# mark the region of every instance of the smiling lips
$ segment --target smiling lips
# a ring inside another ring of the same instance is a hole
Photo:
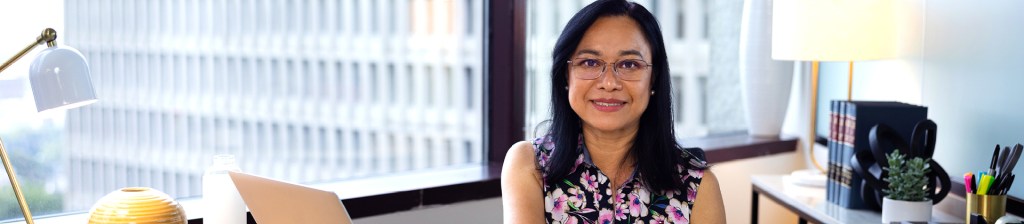
[[[604,112],[614,112],[624,108],[626,102],[621,100],[611,99],[596,99],[591,101],[593,106],[598,110]]]

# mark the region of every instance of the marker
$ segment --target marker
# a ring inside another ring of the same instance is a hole
[[[973,189],[972,191],[973,183],[973,174],[969,172],[968,172],[964,174],[964,176],[965,190],[967,194],[973,194]]]
[[[981,177],[979,188],[978,186],[978,193],[976,194],[982,195],[986,195],[988,192],[992,182],[992,176],[985,174]]]

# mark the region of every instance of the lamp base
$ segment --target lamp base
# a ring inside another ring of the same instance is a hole
[[[793,171],[788,179],[794,184],[803,186],[820,188],[824,188],[827,182],[827,178],[825,174],[816,169],[806,169]]]

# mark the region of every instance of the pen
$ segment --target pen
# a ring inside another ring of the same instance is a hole
[[[1001,195],[1003,195],[1007,194],[1012,184],[1015,177],[1015,175],[1012,175],[1004,181],[1005,185],[1003,186],[1002,187]]]
[[[1001,177],[1006,178],[1013,170],[1021,155],[1022,151],[1024,147],[1015,147],[1003,160],[1003,166],[999,167],[1002,172]]]
[[[1004,147],[1004,149],[1000,153],[999,160],[996,165],[997,172],[1001,174],[1006,172],[1006,166],[1010,155],[1014,150],[1009,147]]]
[[[996,175],[995,170],[997,162],[999,158],[1000,148],[1001,147],[997,144],[994,149],[990,164],[990,169],[989,167],[988,173],[994,176]]]
[[[998,195],[1001,190],[1002,183],[1004,179],[1002,179],[997,176],[993,176],[992,182],[990,185],[989,190],[989,194],[992,195]]]

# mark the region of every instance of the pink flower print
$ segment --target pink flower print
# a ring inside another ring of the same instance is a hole
[[[681,193],[677,190],[672,190],[668,191],[664,191],[665,197],[668,198],[674,198],[676,194],[677,195],[679,195]]]
[[[630,215],[634,217],[643,217],[647,216],[647,204],[650,199],[650,193],[646,193],[646,190],[634,190],[633,193],[630,193],[630,199],[629,203],[630,209]]]
[[[582,154],[580,154],[577,158],[574,165],[570,171],[569,173],[574,173],[577,168],[583,163],[583,158],[584,158]]]
[[[690,182],[690,185],[687,191],[687,201],[695,201],[696,196],[697,192],[698,185],[694,182]]]
[[[577,187],[575,187],[567,190],[568,196],[568,204],[572,206],[572,208],[574,208],[578,209],[583,207],[586,201],[585,194],[583,194],[582,190]]]
[[[550,154],[541,152],[539,153],[538,153],[540,157],[538,163],[540,167],[546,167],[547,163],[547,162],[549,159],[549,155]]]
[[[668,217],[667,221],[670,221],[674,223],[689,223],[688,218],[690,214],[689,208],[676,199],[672,198],[670,201],[669,206],[667,206],[665,212]]]
[[[594,198],[593,202],[594,206],[595,207],[599,207],[600,201],[603,197],[603,194],[600,193],[595,191],[593,194]]]
[[[631,185],[634,189],[641,189],[646,188],[643,181],[638,181],[631,183]],[[628,179],[622,183],[619,184],[622,184],[628,183],[635,177],[630,177],[630,179]]]
[[[602,174],[598,174],[597,177],[598,183],[600,184],[604,184],[608,182],[608,178],[607,176]]]
[[[658,214],[659,213],[654,213],[654,214],[651,221],[650,219],[650,223],[653,224],[665,224],[666,222],[665,217]]]
[[[694,158],[689,161],[691,167],[706,167],[706,161],[696,160],[698,159]]]
[[[584,187],[587,191],[592,192],[596,191],[598,183],[597,182],[597,178],[595,175],[591,175],[589,171],[584,171],[581,176],[580,178],[580,182]]]
[[[578,224],[579,222],[578,218],[574,216],[570,216],[564,223],[565,224]]]
[[[626,202],[626,195],[627,194],[623,193],[612,194],[610,189],[607,190],[607,191],[609,195],[612,195],[612,197],[608,199],[608,202],[615,205],[622,204]]]
[[[608,202],[608,203],[613,204],[617,204],[615,198],[616,195],[612,193],[612,192],[610,188],[606,188],[604,193],[605,195],[609,195]]]
[[[614,223],[614,212],[610,211],[612,210],[603,209],[599,211],[599,216],[596,223],[600,224],[610,224]]]
[[[684,181],[690,177],[689,171],[684,167],[681,165],[677,165],[677,171],[681,174],[683,174],[682,180],[684,180]]]
[[[690,177],[697,178],[699,179],[703,177],[704,171],[702,170],[689,169],[688,172],[688,174]]]
[[[629,214],[628,206],[624,204],[620,204],[622,205],[616,206],[615,213],[615,219],[618,220],[625,220],[627,217],[628,212]]]
[[[690,169],[688,174],[689,174],[690,177],[698,179],[703,178],[703,171],[701,170],[696,170]]]
[[[556,190],[545,198],[545,207],[546,211],[552,214],[552,219],[560,222],[565,221],[567,217],[568,203],[567,205],[568,197],[563,193],[562,189],[554,189]]]
[[[550,136],[546,137],[545,136],[545,140],[543,143],[543,147],[548,150],[553,150],[555,147],[555,143],[551,138]]]
[[[650,202],[651,195],[648,190],[645,189],[647,188],[635,188],[633,192],[632,193],[637,195],[637,197],[641,200],[643,204],[649,204]]]

